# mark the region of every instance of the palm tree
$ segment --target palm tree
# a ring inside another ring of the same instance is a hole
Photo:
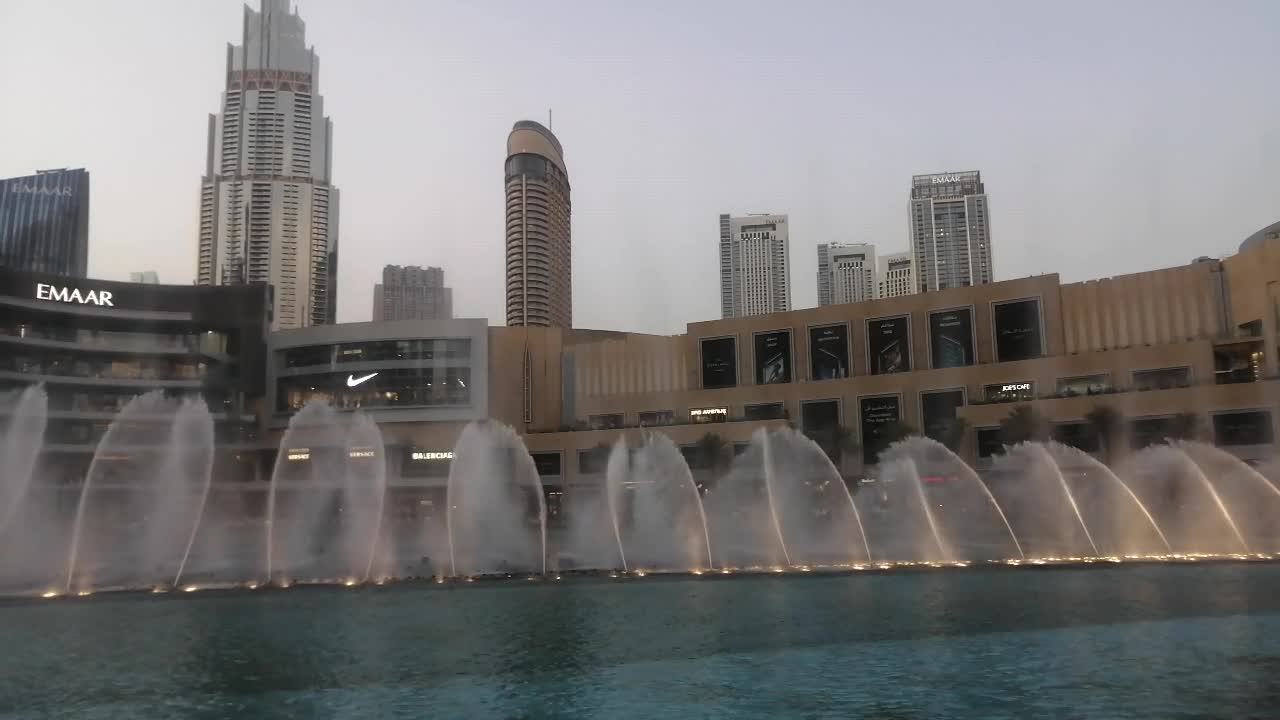
[[[1098,439],[1104,461],[1110,461],[1112,453],[1124,422],[1123,416],[1111,406],[1105,405],[1098,405],[1085,415],[1084,419]]]
[[[884,426],[879,433],[879,439],[883,447],[887,447],[892,444],[910,437],[920,435],[919,431],[913,426],[900,420],[898,420]]]
[[[1006,445],[1015,445],[1022,442],[1039,441],[1045,441],[1049,439],[1049,425],[1041,415],[1030,405],[1018,405],[1000,422],[1001,442]]]

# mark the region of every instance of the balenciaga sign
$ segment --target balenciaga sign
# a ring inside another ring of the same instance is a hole
[[[50,301],[87,305],[114,307],[113,296],[112,292],[101,290],[93,290],[83,291],[78,288],[72,288],[41,283],[37,283],[36,290],[36,299]]]

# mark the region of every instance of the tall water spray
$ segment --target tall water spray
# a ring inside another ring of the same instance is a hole
[[[699,492],[682,454],[668,437],[656,433],[647,433],[639,447],[630,450],[621,438],[611,453],[606,473],[606,488],[608,506],[624,567],[672,570],[710,569],[713,563],[710,536]]]
[[[449,543],[449,573],[455,576],[515,572],[546,572],[546,508],[542,485],[537,469],[522,440],[510,427],[494,421],[470,423],[462,432],[456,445],[448,479],[446,514]]]
[[[165,397],[162,391],[154,391],[132,399],[107,428],[96,450],[80,492],[66,567],[64,591],[83,591],[107,587],[136,587],[169,582],[177,576],[195,532],[209,487],[213,449],[213,426],[207,409],[200,400],[181,402]]]
[[[47,396],[43,385],[34,385],[24,389],[6,409],[8,418],[0,435],[0,542],[4,537],[11,520],[23,510],[44,444],[44,436],[47,424]]]
[[[269,581],[285,584],[297,581],[329,581],[354,582],[368,579],[373,571],[381,543],[386,489],[385,454],[381,435],[376,425],[361,412],[343,415],[327,405],[309,404],[293,416],[283,436],[269,490],[266,533],[266,575]]]

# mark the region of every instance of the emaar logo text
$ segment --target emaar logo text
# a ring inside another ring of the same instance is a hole
[[[112,292],[92,290],[85,292],[77,288],[60,287],[42,283],[37,283],[36,298],[42,300],[101,306],[114,307]]]

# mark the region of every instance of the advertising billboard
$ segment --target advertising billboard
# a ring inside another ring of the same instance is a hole
[[[921,393],[922,429],[926,436],[941,442],[946,442],[958,409],[964,405],[964,394],[961,389]]]
[[[929,320],[931,367],[936,369],[966,366],[975,363],[973,335],[972,311],[968,308],[956,309],[930,313]]]
[[[702,387],[707,389],[735,387],[737,383],[736,348],[736,339],[732,337],[705,339],[701,341],[701,365]]]
[[[787,383],[792,381],[791,333],[788,329],[754,334],[755,381],[757,385]]]
[[[910,371],[911,365],[909,330],[909,317],[902,316],[893,318],[872,319],[867,321],[867,339],[871,374],[884,374]]]
[[[811,379],[816,380],[841,379],[851,376],[849,358],[847,324],[809,328],[809,347],[811,367]]]
[[[899,422],[900,414],[899,400],[897,396],[881,396],[860,399],[860,417],[864,465],[873,465],[877,460],[879,453],[885,449],[891,439],[889,431]]]
[[[997,362],[1004,362],[1037,358],[1043,355],[1039,301],[1035,298],[1001,303],[994,305],[994,328]]]

